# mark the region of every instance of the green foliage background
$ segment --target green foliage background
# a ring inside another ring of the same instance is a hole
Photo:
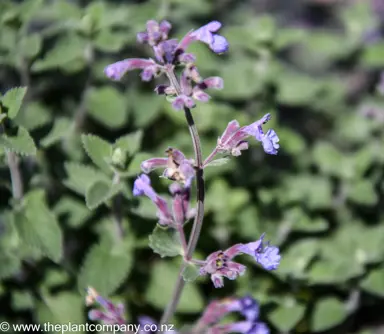
[[[28,0],[19,2],[3,0],[0,4],[0,88],[3,95],[12,87],[27,86],[29,90],[15,89],[2,98],[3,112],[8,109],[8,118],[2,117],[1,155],[0,280],[0,321],[21,322],[85,323],[84,288],[90,284],[104,295],[126,303],[128,321],[135,324],[137,315],[147,314],[158,318],[171,296],[179,265],[178,259],[162,258],[148,247],[148,237],[155,225],[155,212],[148,199],[131,197],[132,181],[139,172],[139,162],[151,156],[162,156],[167,146],[174,146],[191,155],[192,147],[183,114],[172,110],[168,102],[153,93],[154,83],[143,84],[136,73],[129,73],[121,83],[113,83],[104,76],[103,69],[107,64],[128,57],[150,57],[149,50],[135,42],[136,32],[143,31],[146,20],[167,18],[174,26],[172,33],[178,37],[214,18],[224,23],[223,33],[232,45],[228,54],[215,57],[205,45],[192,45],[202,76],[218,75],[224,78],[225,88],[216,94],[209,104],[200,104],[193,112],[203,143],[203,152],[207,157],[228,122],[235,118],[242,124],[248,124],[270,111],[273,116],[271,124],[280,137],[281,149],[278,156],[267,156],[256,142],[240,157],[223,166],[207,169],[206,217],[198,249],[199,258],[238,242],[250,242],[266,231],[268,240],[281,247],[282,261],[277,272],[265,272],[249,262],[246,274],[235,281],[226,280],[224,289],[214,290],[208,278],[187,284],[174,322],[179,325],[194,321],[212,298],[251,294],[262,303],[262,316],[277,333],[373,333],[381,326],[384,291],[383,148],[384,98],[376,91],[380,71],[384,63],[384,42],[382,38],[370,43],[364,36],[379,27],[379,19],[372,10],[369,1],[352,1],[342,5],[292,1],[292,7],[284,8],[276,4],[265,11],[261,1],[156,0],[144,1],[58,1]],[[21,203],[12,199],[10,176],[7,164],[7,150],[18,153],[24,184],[24,195]],[[120,168],[122,180],[113,183],[113,174],[105,157],[120,160],[116,154],[127,158]],[[113,214],[115,199],[122,211],[124,238],[120,239]],[[152,177],[157,189],[165,195],[168,182]]]

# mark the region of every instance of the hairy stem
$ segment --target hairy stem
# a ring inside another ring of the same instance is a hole
[[[203,162],[200,139],[191,111],[187,108],[184,108],[184,111],[193,144],[195,159],[195,163],[197,194],[197,211],[188,244],[187,251],[185,258],[186,261],[190,261],[196,247],[200,234],[202,226],[204,214],[204,205],[205,189],[203,173]],[[166,309],[159,323],[164,324],[169,322],[175,312],[181,296],[185,283],[182,274],[186,263],[183,263],[180,270],[171,300]],[[167,77],[169,78],[170,82],[176,90],[178,95],[181,94],[180,85],[175,75],[173,67],[168,67],[166,70]]]
[[[187,252],[187,248],[188,248],[186,239],[183,226],[181,224],[177,224],[176,228],[179,234],[181,243],[183,249],[184,257],[186,256]]]
[[[13,198],[17,200],[21,200],[23,196],[23,183],[21,173],[18,164],[18,159],[17,155],[13,152],[8,151],[7,156],[8,164],[11,176]]]

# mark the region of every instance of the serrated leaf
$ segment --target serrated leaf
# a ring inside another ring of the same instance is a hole
[[[276,309],[269,313],[268,318],[274,326],[282,332],[288,332],[294,328],[294,327],[302,318],[306,309],[304,305],[299,304],[293,300],[289,300],[289,301],[281,303]]]
[[[196,280],[199,275],[199,269],[196,265],[192,263],[188,263],[184,269],[182,273],[182,274],[184,281],[188,282],[192,282]]]
[[[17,115],[20,110],[22,103],[27,91],[27,87],[16,87],[18,88],[13,88],[6,92],[6,93],[1,99],[2,104],[8,109],[8,113],[7,113],[9,118],[14,119]]]
[[[106,297],[115,291],[119,287],[122,282],[128,275],[132,266],[132,248],[123,243],[120,243],[112,245],[106,242],[93,246],[92,248],[86,256],[82,268],[78,277],[78,287],[83,293],[87,287],[92,286],[102,295]]]
[[[63,247],[63,241],[62,232],[55,216],[49,209],[44,200],[44,192],[41,190],[34,190],[25,195],[24,200],[24,211],[15,215],[15,224],[20,240],[30,247],[37,250],[48,257],[55,262],[59,262],[61,260]]]
[[[162,310],[167,306],[172,295],[179,269],[179,266],[168,262],[160,261],[155,263],[151,271],[150,283],[146,292],[146,300],[152,305]],[[196,285],[192,284],[186,284],[178,306],[178,312],[191,313],[200,312],[204,304],[201,294]]]
[[[67,218],[68,225],[75,228],[80,226],[84,223],[85,219],[89,216],[91,211],[85,206],[83,201],[81,202],[70,197],[64,197],[58,202],[54,208],[54,212],[58,215],[64,214],[69,216]]]
[[[67,187],[80,194],[85,195],[87,190],[91,185],[97,181],[101,181],[110,182],[107,176],[103,173],[97,170],[92,166],[82,164],[74,162],[66,162],[64,165],[66,172],[68,176],[64,183]]]
[[[95,135],[89,134],[83,134],[81,137],[83,144],[84,148],[89,156],[93,162],[105,172],[110,174],[112,171],[108,163],[107,164],[108,159],[111,159],[112,153],[112,145],[106,141]]]
[[[0,136],[0,144],[4,146],[7,149],[16,153],[23,155],[32,155],[36,154],[36,147],[34,142],[28,131],[24,127],[19,127],[16,136],[12,136],[12,137],[4,135]]]
[[[68,292],[63,292],[53,295],[52,296],[45,292],[41,293],[42,301],[36,302],[35,315],[37,322],[42,325],[48,323],[54,325],[65,325],[67,326],[71,324],[85,324],[85,318],[83,310],[84,306],[83,298],[77,294]],[[62,333],[62,331],[54,332],[53,326],[49,328],[51,333]]]
[[[133,156],[140,148],[143,135],[143,131],[142,130],[138,130],[138,131],[128,134],[117,139],[114,146],[117,148],[119,148],[131,156]]]
[[[86,193],[86,197],[85,197],[88,208],[92,210],[96,208],[100,205],[110,197],[111,188],[110,184],[104,181],[97,181],[91,185],[87,190]]]
[[[324,331],[333,327],[341,323],[345,319],[347,315],[347,311],[343,303],[338,300],[339,299],[329,297],[318,300],[314,308],[311,321],[311,329],[316,332],[320,331]]]
[[[366,277],[361,281],[361,288],[368,292],[381,297],[384,297],[384,270],[383,268],[380,268],[376,269],[372,269]]]
[[[155,253],[157,253],[162,257],[172,257],[183,254],[183,250],[180,241],[179,234],[175,229],[171,228],[164,228],[158,225],[157,225],[149,237],[149,245]]]
[[[86,102],[88,111],[91,116],[101,123],[110,128],[120,128],[124,123],[126,119],[127,114],[126,113],[127,105],[124,96],[116,89],[110,86],[98,88],[93,88],[88,92]]]
[[[207,167],[212,167],[221,166],[228,163],[231,159],[227,157],[226,158],[222,158],[216,159],[210,162],[206,165],[204,166]]]
[[[40,144],[44,147],[46,148],[54,144],[67,136],[71,133],[71,129],[72,123],[69,119],[65,118],[57,118],[51,130],[45,138],[41,140]]]

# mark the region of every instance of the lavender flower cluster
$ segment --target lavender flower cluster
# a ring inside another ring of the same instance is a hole
[[[250,296],[246,296],[242,298],[228,298],[221,300],[214,300],[210,302],[201,316],[186,333],[224,334],[232,333],[261,334],[270,334],[269,329],[265,323],[259,321],[259,306],[256,300]],[[89,307],[97,304],[101,306],[102,310],[95,308],[90,310],[88,316],[90,320],[97,320],[101,321],[105,324],[117,324],[122,325],[126,323],[124,312],[124,306],[121,304],[116,305],[98,294],[92,287],[87,290],[86,302]],[[137,319],[141,329],[150,327],[144,325],[156,325],[155,327],[160,328],[154,319],[147,316],[141,316]],[[226,316],[233,312],[237,312],[245,319],[228,323],[220,323]],[[176,330],[163,331],[163,334],[178,334],[182,332]],[[142,329],[139,333],[147,334],[152,333]]]
[[[147,196],[157,208],[158,224],[167,229],[174,229],[179,233],[184,252],[184,262],[199,267],[199,276],[210,275],[214,287],[219,288],[224,286],[224,277],[233,280],[245,272],[245,266],[232,260],[237,256],[244,254],[251,256],[260,266],[267,270],[274,270],[278,268],[281,256],[278,248],[264,241],[264,234],[253,242],[236,244],[224,251],[219,250],[211,254],[203,261],[187,256],[187,245],[184,233],[184,226],[191,219],[199,215],[198,209],[191,207],[190,198],[191,187],[199,171],[203,171],[220,153],[229,156],[238,156],[249,147],[248,139],[252,137],[261,143],[266,154],[277,155],[279,147],[279,139],[274,129],[264,130],[264,126],[271,118],[271,114],[267,114],[250,125],[241,126],[237,120],[232,120],[218,139],[216,146],[204,161],[199,163],[197,158],[188,158],[177,148],[167,148],[165,157],[155,157],[142,162],[141,167],[143,173],[134,181],[133,192],[134,196]],[[142,70],[141,77],[144,82],[165,75],[168,79],[168,84],[156,85],[155,92],[160,95],[165,95],[176,111],[183,110],[187,113],[197,105],[195,101],[208,102],[211,97],[206,93],[207,89],[222,89],[224,85],[221,77],[202,78],[197,69],[195,55],[187,52],[188,46],[195,41],[206,43],[213,52],[220,54],[228,50],[229,44],[225,38],[217,33],[221,26],[221,22],[213,21],[196,30],[189,31],[180,41],[167,38],[172,26],[168,21],[157,22],[152,20],[147,22],[147,31],[138,33],[137,38],[138,43],[148,44],[153,50],[154,58],[144,59],[138,58],[126,59],[105,67],[105,75],[114,80],[119,80],[129,71],[136,69]],[[229,299],[222,301],[214,301],[209,305],[196,325],[200,332],[216,334],[232,332],[262,334],[269,333],[267,326],[258,321],[259,309],[256,301],[250,297],[239,299]],[[94,310],[90,312],[90,318],[108,322],[123,322],[121,306],[116,307],[98,295],[94,290],[90,289],[89,298],[97,302],[105,308],[105,312]],[[174,181],[169,187],[172,198],[171,203],[156,193],[147,174],[156,169],[163,169],[162,177]],[[239,312],[246,318],[242,321],[223,325],[217,323],[227,314],[234,311]],[[175,73],[176,69],[181,72],[178,79]]]

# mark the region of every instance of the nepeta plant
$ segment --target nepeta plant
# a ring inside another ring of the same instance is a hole
[[[279,249],[264,242],[264,234],[253,242],[234,245],[225,251],[219,250],[211,254],[204,260],[193,259],[193,255],[202,229],[204,213],[204,169],[220,154],[232,156],[238,156],[248,148],[248,138],[253,137],[261,143],[265,152],[273,155],[277,154],[279,147],[279,138],[273,129],[266,131],[262,128],[272,117],[268,114],[251,124],[242,126],[235,120],[230,122],[217,142],[216,146],[206,159],[203,159],[201,143],[191,110],[197,106],[195,101],[208,102],[211,97],[206,93],[206,89],[223,89],[223,80],[219,77],[202,78],[195,63],[196,56],[188,52],[188,47],[191,43],[200,41],[208,45],[213,52],[219,54],[227,51],[229,47],[227,40],[216,32],[222,27],[220,22],[213,21],[196,30],[190,31],[180,41],[167,38],[172,26],[168,21],[157,22],[152,20],[147,22],[147,31],[138,33],[137,38],[139,43],[147,44],[153,49],[154,59],[126,59],[105,67],[105,74],[113,80],[119,80],[130,70],[141,69],[141,79],[146,82],[165,75],[169,83],[157,85],[154,91],[160,95],[165,95],[176,111],[184,111],[187,124],[191,135],[194,152],[194,158],[187,158],[178,148],[166,148],[166,157],[155,157],[142,162],[141,168],[144,173],[138,177],[134,183],[133,192],[135,196],[147,196],[157,208],[158,225],[150,237],[150,247],[162,256],[182,255],[183,262],[171,301],[166,309],[160,322],[167,323],[175,312],[186,280],[191,281],[202,275],[210,275],[214,288],[224,287],[224,277],[232,280],[243,274],[247,268],[243,265],[233,261],[234,257],[244,254],[249,255],[266,270],[276,270],[280,261]],[[227,333],[231,332],[250,333],[269,333],[265,324],[258,322],[258,304],[251,298],[247,297],[242,299],[232,299],[212,302],[190,332]],[[88,298],[101,304],[106,311],[91,310],[90,318],[110,323],[122,323],[122,309],[101,297],[91,288]],[[168,187],[173,198],[171,205],[152,188],[150,178],[146,175],[156,169],[163,169],[161,176],[175,182]],[[223,325],[217,324],[226,314],[236,310],[245,316],[244,321]],[[197,191],[197,208],[191,208],[190,190],[195,180]],[[184,227],[192,218],[194,219],[191,233],[188,240],[184,232]]]

